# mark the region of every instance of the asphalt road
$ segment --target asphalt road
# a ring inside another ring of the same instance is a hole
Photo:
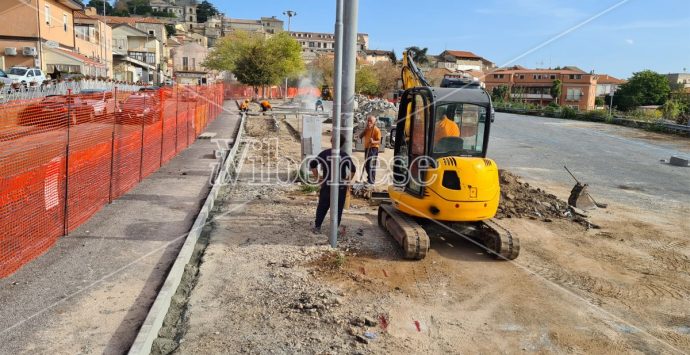
[[[614,125],[501,113],[496,113],[496,120],[492,127],[489,154],[499,165],[529,179],[548,181],[563,186],[571,186],[575,183],[562,166],[566,165],[582,182],[590,184],[593,193],[601,199],[626,204],[641,204],[651,208],[672,204],[685,208],[690,207],[690,168],[676,167],[659,161],[673,155],[690,156],[690,138],[670,135],[650,133],[645,131]]]

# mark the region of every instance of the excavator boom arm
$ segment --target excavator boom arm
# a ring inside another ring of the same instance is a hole
[[[403,89],[406,90],[416,87],[425,86],[431,86],[425,78],[421,71],[417,66],[413,59],[413,55],[414,53],[410,50],[403,53],[402,69],[401,76],[403,85]]]

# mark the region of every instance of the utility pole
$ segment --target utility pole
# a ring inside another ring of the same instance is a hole
[[[342,128],[346,142],[343,147],[348,155],[352,155],[353,127],[355,97],[355,85],[356,61],[358,50],[357,45],[358,33],[357,35],[358,15],[358,0],[349,0],[344,3],[343,21],[344,19],[343,30],[343,77],[341,87],[342,94],[341,97],[343,116]]]
[[[287,10],[283,12],[284,15],[288,17],[288,34],[290,34],[291,30],[291,18],[298,15],[297,14],[296,12],[291,10]],[[288,91],[288,79],[286,76],[285,81],[285,88],[284,99],[287,99]]]
[[[335,46],[334,75],[334,90],[335,88],[333,107],[332,132],[332,154],[331,158],[330,205],[330,226],[329,241],[332,248],[337,247],[338,227],[338,205],[339,193],[338,184],[340,177],[340,131],[342,107],[342,90],[340,90],[343,74],[343,6],[344,0],[336,0]],[[324,184],[330,184],[327,180]]]
[[[614,92],[615,94],[615,89],[613,85],[612,84],[610,97],[609,112],[609,116],[612,117],[613,102]]]

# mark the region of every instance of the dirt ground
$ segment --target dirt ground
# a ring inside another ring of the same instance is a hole
[[[524,216],[499,219],[499,223],[521,239],[521,255],[513,262],[493,260],[475,245],[456,235],[432,235],[431,249],[424,261],[403,261],[398,245],[376,225],[376,208],[358,199],[343,217],[347,232],[336,251],[328,247],[327,235],[311,233],[317,196],[296,184],[276,184],[289,173],[275,163],[288,157],[298,162],[300,146],[281,121],[279,134],[270,130],[272,123],[263,117],[250,117],[247,130],[250,137],[259,141],[279,137],[279,145],[273,139],[245,145],[246,159],[237,184],[222,197],[213,220],[209,243],[199,267],[199,275],[188,302],[184,327],[177,353],[511,353],[681,353],[690,351],[690,219],[690,210],[648,211],[611,203],[607,209],[592,212],[589,219],[601,229],[589,229],[566,218],[549,219]],[[563,200],[567,199],[567,187],[530,184]],[[272,166],[273,172],[257,183],[256,172]]]

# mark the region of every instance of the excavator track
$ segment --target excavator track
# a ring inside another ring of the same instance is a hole
[[[386,204],[379,205],[378,216],[378,222],[379,226],[388,232],[402,246],[405,259],[411,259],[420,260],[425,257],[429,249],[430,241],[426,232],[418,223],[408,216],[396,210],[392,205]]]
[[[513,260],[518,257],[520,249],[519,239],[515,237],[505,228],[501,226],[493,220],[486,220],[478,223],[477,233],[476,235],[479,239],[489,251],[489,252],[494,258],[504,260]]]

